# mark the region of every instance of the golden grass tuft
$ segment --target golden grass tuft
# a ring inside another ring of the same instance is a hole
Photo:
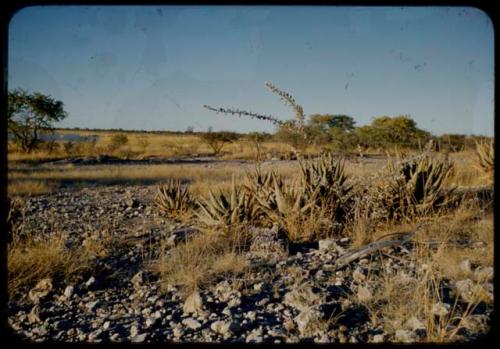
[[[25,180],[21,181],[10,181],[7,187],[9,196],[18,195],[25,195],[34,196],[49,193],[54,190],[54,185],[51,184],[43,180]]]
[[[471,319],[474,310],[480,303],[492,303],[491,296],[485,290],[483,281],[475,282],[475,291],[471,302],[464,305],[457,294],[452,294],[451,308],[448,315],[441,317],[434,316],[433,307],[436,303],[444,301],[442,289],[445,282],[453,282],[473,277],[460,268],[459,263],[468,258],[473,265],[492,266],[493,260],[493,230],[492,217],[483,215],[475,208],[464,205],[451,215],[431,220],[424,231],[416,236],[417,244],[410,257],[415,266],[416,274],[409,278],[410,271],[400,267],[397,274],[390,273],[384,268],[378,276],[369,272],[366,284],[373,285],[373,298],[363,303],[368,309],[373,323],[383,322],[386,331],[393,332],[402,328],[408,319],[415,317],[425,325],[427,331],[424,337],[416,341],[445,343],[459,340],[459,330]],[[470,244],[463,245],[457,244],[457,238],[465,238],[486,243],[484,248],[472,248]],[[382,259],[387,262],[387,258]]]
[[[49,236],[36,238],[32,235],[11,243],[7,248],[8,292],[11,297],[18,292],[28,287],[34,286],[38,281],[44,278],[49,277],[58,282],[69,282],[76,276],[91,269],[90,263],[92,255],[87,249],[77,248],[67,248],[65,244],[65,238],[60,234],[54,234]]]
[[[224,235],[213,232],[204,232],[196,235],[185,242],[169,250],[166,249],[164,244],[162,245],[160,257],[157,261],[152,262],[150,266],[151,270],[159,273],[164,291],[170,285],[174,285],[179,286],[184,293],[188,294],[199,288],[203,288],[212,284],[219,278],[226,278],[237,275],[244,272],[247,266],[244,256],[240,253],[244,244],[241,240],[238,233]]]

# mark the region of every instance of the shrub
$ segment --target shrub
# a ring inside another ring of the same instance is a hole
[[[238,139],[238,135],[236,133],[225,131],[218,132],[210,132],[204,133],[200,135],[202,141],[206,143],[213,151],[214,155],[218,155],[221,151],[224,145],[235,141]]]
[[[254,132],[250,132],[247,136],[250,142],[255,146],[256,152],[256,161],[260,161],[261,160],[262,150],[262,146],[263,142],[269,139],[271,135],[264,133]]]
[[[120,134],[116,134],[112,136],[110,142],[108,146],[108,150],[112,152],[118,149],[128,143],[128,138],[126,135]]]
[[[60,148],[60,144],[57,142],[53,140],[49,140],[51,141],[40,141],[38,145],[38,148],[42,150],[46,150],[49,154],[52,154],[56,152]]]
[[[65,154],[70,155],[74,155],[75,153],[75,143],[71,141],[68,141],[63,143],[63,146]]]

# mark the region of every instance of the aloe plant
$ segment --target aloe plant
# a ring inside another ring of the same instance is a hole
[[[475,151],[478,167],[484,171],[489,173],[493,171],[494,167],[494,143],[492,139],[490,142],[476,142],[476,146]]]
[[[193,205],[193,200],[188,190],[187,186],[182,186],[180,180],[169,180],[166,184],[159,187],[156,196],[154,200],[155,203],[163,214],[171,215],[175,215],[184,213],[188,211]]]
[[[228,226],[244,222],[250,222],[256,219],[258,215],[258,209],[255,204],[254,196],[244,186],[236,186],[233,176],[230,194],[228,198],[222,191],[216,196],[210,189],[208,198],[201,197],[201,201],[198,201],[199,210],[195,213],[202,224],[212,227],[221,226]]]
[[[429,154],[423,154],[426,156],[418,157],[395,164],[390,159],[388,166],[389,174],[391,177],[388,184],[383,188],[382,202],[388,212],[388,217],[400,218],[405,216],[409,217],[419,214],[426,214],[435,209],[447,204],[451,194],[455,188],[445,188],[444,183],[447,177],[452,173],[453,165],[447,158],[438,158]]]

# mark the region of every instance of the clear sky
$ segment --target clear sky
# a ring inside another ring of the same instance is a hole
[[[263,121],[216,114],[203,108],[204,103],[216,107],[233,107],[273,115],[284,120],[292,118],[293,112],[265,87],[266,80],[291,93],[307,114],[318,113],[345,114],[352,116],[359,126],[369,124],[374,116],[409,114],[420,127],[435,134],[456,133],[494,135],[494,36],[492,22],[486,14],[475,8],[416,7],[200,6],[39,6],[26,8],[15,14],[9,26],[8,81],[10,91],[18,87],[51,95],[64,102],[70,116],[58,125],[64,127],[111,128],[155,130],[185,130],[190,126],[201,132],[211,126],[216,130],[274,132],[274,126]]]

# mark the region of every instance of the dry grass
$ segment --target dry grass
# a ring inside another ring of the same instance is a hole
[[[171,179],[175,180],[179,179],[184,183],[190,183],[190,192],[196,195],[202,194],[207,195],[209,189],[221,189],[225,191],[229,189],[232,175],[238,181],[243,179],[247,169],[253,168],[253,164],[244,165],[237,163],[228,164],[219,163],[206,165],[186,164],[137,165],[109,165],[77,167],[73,165],[46,167],[38,169],[26,170],[25,166],[10,165],[9,170],[9,185],[12,189],[12,193],[30,193],[29,183],[39,183],[40,187],[45,184],[46,191],[55,189],[60,182],[78,182],[87,181],[107,183],[114,182],[163,182]],[[285,178],[291,176],[294,171],[293,164],[271,164],[268,168],[273,168],[280,172]]]
[[[459,295],[452,294],[451,308],[448,315],[441,317],[434,316],[432,309],[436,303],[447,301],[443,297],[442,288],[445,282],[452,282],[472,277],[458,266],[464,260],[468,258],[473,265],[492,266],[493,260],[493,226],[491,216],[480,216],[480,210],[465,206],[446,217],[441,217],[431,221],[426,230],[417,236],[417,245],[411,256],[417,273],[409,278],[403,267],[396,276],[385,269],[379,275],[369,274],[367,284],[373,285],[373,298],[363,304],[368,307],[373,323],[382,321],[387,332],[393,332],[404,327],[405,322],[414,316],[425,325],[427,331],[421,342],[450,342],[458,340],[459,328],[465,326],[471,317],[474,309],[482,302],[491,304],[492,300],[484,289],[484,281],[476,281],[476,289],[472,300],[467,305],[459,301]],[[462,247],[455,244],[457,237],[468,238],[474,241],[485,241],[485,249],[474,249],[470,247]],[[434,246],[427,244],[429,240],[437,242]],[[395,227],[395,231],[401,231],[400,227]],[[378,235],[383,233],[378,231]]]
[[[9,196],[18,195],[25,195],[34,196],[42,194],[50,193],[54,190],[54,186],[44,180],[25,180],[21,181],[13,181],[9,182],[8,187],[7,186]]]
[[[11,297],[33,286],[43,278],[49,277],[57,284],[64,286],[72,283],[86,273],[91,271],[97,259],[107,257],[115,249],[120,247],[113,233],[113,227],[104,224],[102,230],[95,231],[80,244],[70,243],[67,233],[55,229],[53,220],[51,233],[40,234],[25,231],[23,222],[21,217],[13,228],[11,236],[13,240],[8,243],[7,250],[8,290],[10,298]]]
[[[77,276],[91,268],[91,261],[94,255],[91,250],[84,248],[66,248],[66,239],[60,234],[54,234],[49,236],[36,238],[31,235],[19,241],[11,243],[7,248],[8,290],[10,297],[23,290],[27,287],[33,286],[40,280],[47,277],[52,278],[55,282],[70,283]],[[94,245],[93,248],[96,251],[101,249]]]
[[[161,257],[150,265],[152,270],[159,273],[162,283],[163,289],[166,289],[168,285],[175,285],[180,287],[184,294],[189,294],[199,288],[207,287],[215,282],[219,278],[228,278],[244,272],[246,268],[246,262],[244,257],[240,253],[244,244],[238,234],[223,235],[213,232],[205,232],[194,236],[189,240],[168,251],[162,246],[161,253]],[[240,229],[238,226],[231,229],[236,230]]]

